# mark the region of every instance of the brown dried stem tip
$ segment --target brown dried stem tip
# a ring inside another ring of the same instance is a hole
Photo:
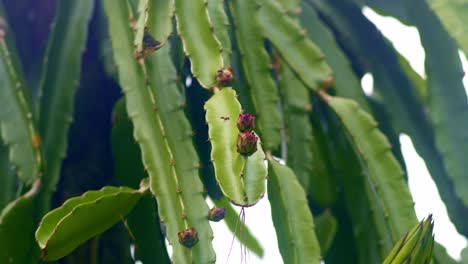
[[[216,80],[218,84],[218,86],[223,87],[229,86],[233,83],[234,79],[234,73],[233,69],[229,67],[230,68],[225,68],[221,69],[216,72]]]
[[[143,39],[143,44],[142,51],[136,54],[137,59],[140,59],[145,57],[149,54],[158,49],[162,46],[162,43],[154,39],[154,38],[145,28]]]
[[[226,209],[224,208],[219,208],[215,207],[211,209],[210,208],[208,215],[208,219],[211,221],[218,222],[225,218],[225,213]]]
[[[242,114],[242,112],[239,116],[237,123],[237,126],[240,132],[251,131],[253,131],[255,128],[255,121],[256,117],[248,113]]]
[[[188,228],[188,229],[178,232],[179,243],[188,248],[191,248],[198,243],[199,239],[198,240],[198,235],[197,231],[193,228]]]
[[[246,156],[250,156],[256,152],[257,150],[257,144],[258,138],[254,131],[247,131],[246,132],[239,134],[237,144],[237,150],[241,155]]]

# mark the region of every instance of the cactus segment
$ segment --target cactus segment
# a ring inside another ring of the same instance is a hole
[[[142,56],[146,53],[143,48],[144,46],[144,40],[145,30],[147,23],[148,18],[149,0],[139,0],[138,6],[137,10],[139,15],[137,21],[135,25],[135,41],[134,39],[135,51],[136,57]]]
[[[332,85],[333,78],[331,69],[326,62],[323,55],[318,47],[308,38],[306,33],[299,25],[295,19],[290,17],[283,11],[281,6],[274,0],[264,0],[260,9],[260,18],[259,20],[265,35],[272,43],[278,51],[283,59],[289,64],[307,86],[314,90],[321,88],[327,88]]]
[[[134,125],[134,136],[140,147],[144,166],[149,175],[151,190],[157,200],[159,216],[166,226],[168,239],[173,246],[173,253],[172,260],[176,263],[189,263],[193,262],[191,251],[178,244],[177,232],[188,227],[185,209],[178,191],[180,187],[173,176],[173,168],[163,133],[159,124],[160,120],[156,114],[152,95],[146,85],[144,72],[142,66],[133,58],[133,33],[128,23],[130,15],[125,2],[116,2],[112,0],[104,0],[104,9],[109,21],[109,30],[116,64],[119,71],[118,75],[120,84],[125,94],[126,99],[127,111]],[[188,189],[184,191],[190,193]]]
[[[250,206],[256,203],[262,196],[265,190],[264,182],[266,175],[266,169],[263,163],[265,157],[259,141],[257,143],[257,151],[251,156],[246,158],[237,152],[236,146],[239,134],[237,126],[237,119],[241,111],[241,107],[236,98],[236,93],[230,88],[225,88],[214,94],[205,104],[206,116],[206,120],[209,126],[209,137],[212,147],[211,156],[215,171],[216,178],[222,191],[229,200],[233,203],[240,206]]]
[[[360,158],[353,149],[341,125],[339,120],[327,106],[323,102],[317,101],[315,106],[316,112],[321,114],[322,120],[321,124],[314,122],[317,141],[324,152],[336,158],[333,163],[327,160],[331,171],[336,171],[336,180],[339,185],[343,187],[344,203],[346,207],[353,225],[352,230],[357,253],[359,259],[358,263],[381,263],[393,246],[393,240],[388,226],[387,213],[386,208],[380,203],[380,199],[376,192],[375,182],[369,181],[368,170],[365,164],[362,164]],[[330,251],[335,252],[333,245]],[[317,121],[315,114],[313,121]],[[326,120],[326,124],[322,123]]]
[[[431,263],[444,264],[456,264],[460,263],[454,259],[448,254],[446,249],[441,245],[436,242],[435,242],[433,246],[432,252],[433,256],[433,262]],[[462,258],[461,263],[466,263],[466,256],[464,259],[464,252],[467,252],[466,247],[465,250],[461,252]]]
[[[402,170],[395,158],[391,152],[391,147],[386,138],[378,129],[376,123],[370,115],[361,109],[357,103],[351,100],[337,97],[332,97],[322,94],[322,97],[328,104],[339,118],[353,147],[367,169],[369,174],[368,176],[374,187],[387,216],[393,239],[403,236],[406,231],[413,226],[416,221],[412,198],[404,179]]]
[[[468,152],[468,135],[460,131],[468,131],[468,100],[463,82],[463,68],[459,57],[458,48],[455,42],[448,33],[425,1],[418,0],[407,4],[412,20],[418,28],[426,56],[425,65],[426,73],[431,77],[427,79],[428,91],[428,108],[430,118],[434,131],[436,145],[442,155],[448,176],[452,180],[456,194],[463,202],[468,209],[468,178],[466,174],[468,168],[465,157]],[[465,3],[465,11],[468,7]]]
[[[17,185],[17,178],[10,164],[8,156],[8,147],[4,146],[0,136],[0,208],[3,208],[11,201],[16,197],[15,188]]]
[[[185,53],[189,58],[191,62],[191,69],[192,73],[203,87],[209,89],[216,85],[215,75],[216,71],[224,67],[221,45],[213,32],[213,27],[210,21],[206,4],[204,0],[175,0],[175,11],[177,22],[177,28],[182,40]]]
[[[428,4],[440,20],[444,27],[447,31],[457,42],[459,47],[463,50],[465,54],[468,54],[468,43],[467,30],[466,26],[468,23],[468,19],[466,15],[468,12],[468,2],[464,1],[433,0],[428,0],[427,2]]]
[[[397,55],[372,22],[363,15],[360,8],[349,3],[337,0],[309,0],[320,13],[322,18],[339,34],[341,40],[346,39],[346,44],[355,57],[358,54],[366,56],[366,70],[370,70],[374,77],[376,91],[385,98],[382,102],[389,113],[393,125],[397,130],[408,134],[414,143],[415,149],[425,160],[432,177],[436,183],[442,199],[447,206],[447,210],[450,218],[460,233],[468,237],[468,222],[465,218],[468,213],[468,208],[455,192],[453,183],[446,170],[443,158],[434,141],[434,132],[423,106],[413,92],[413,87],[402,71],[398,62]],[[383,58],[387,64],[381,64]],[[348,14],[353,14],[352,19]],[[366,41],[370,38],[374,41]]]
[[[0,37],[0,88],[0,137],[7,146],[9,151],[9,159],[12,165],[16,167],[17,174],[20,180],[26,184],[30,184],[41,175],[42,159],[39,146],[40,144],[40,138],[33,121],[33,117],[25,91],[27,91],[26,84],[23,79],[21,71],[13,61],[9,46],[12,34],[7,27],[5,18],[0,16],[1,23],[6,23],[2,27],[3,36]]]
[[[137,188],[142,180],[147,176],[142,161],[140,148],[133,138],[133,126],[131,121],[128,117],[124,98],[122,98],[115,104],[112,116],[112,131],[111,138],[114,163],[114,172],[115,176],[121,185]],[[153,195],[145,194],[128,216],[126,221],[126,225],[135,246],[135,259],[140,260],[145,263],[152,263],[156,262],[164,264],[169,264],[170,260],[165,245],[165,238],[162,234],[160,226],[160,220],[158,214],[154,211],[158,209]]]
[[[355,101],[368,112],[369,108],[366,99],[361,87],[360,81],[351,67],[351,63],[336,41],[332,31],[324,23],[319,17],[316,11],[304,1],[301,6],[302,10],[300,17],[302,24],[309,34],[308,35],[313,42],[318,46],[325,56],[325,60],[330,66],[335,73],[334,83],[333,87],[336,94],[338,96],[355,100]]]
[[[264,40],[262,34],[262,29],[259,20],[258,4],[254,1],[234,0],[229,2],[231,13],[236,24],[235,29],[236,37],[240,52],[244,72],[251,91],[251,95],[258,121],[259,132],[265,149],[271,151],[275,150],[279,147],[281,139],[280,132],[282,125],[280,114],[278,110],[279,97],[277,88],[271,76],[271,61],[269,56],[264,47]]]
[[[330,211],[326,210],[321,214],[317,217],[314,218],[315,228],[316,235],[320,245],[321,251],[322,256],[325,256],[330,247],[331,247],[337,231],[337,227],[338,223],[336,218],[332,215]]]
[[[30,194],[25,194],[7,205],[0,213],[0,263],[27,263],[29,260],[29,254],[33,248],[34,244],[33,240],[34,234],[34,224],[33,220],[34,202]]]
[[[147,25],[147,30],[157,41],[161,43],[159,47],[165,44],[170,37],[173,32],[173,21],[175,9],[174,0],[150,0],[148,5],[149,11]]]
[[[288,65],[281,64],[279,75],[279,88],[282,95],[282,103],[284,114],[287,149],[286,163],[295,173],[304,190],[309,191],[310,183],[313,177],[325,179],[327,175],[322,175],[314,172],[316,160],[312,152],[313,130],[307,114],[312,108],[310,101],[309,91],[297,77]],[[312,184],[321,190],[324,190],[323,185],[319,185],[317,181]],[[312,192],[312,196],[315,197],[316,192]],[[314,199],[316,202],[323,199]]]
[[[47,162],[45,169],[44,188],[49,191],[54,190],[59,178],[62,161],[66,154],[68,139],[68,131],[73,118],[74,100],[75,92],[79,85],[82,57],[87,39],[88,28],[94,5],[94,0],[85,0],[81,1],[62,1],[58,3],[57,12],[54,22],[54,27],[50,37],[46,54],[47,61],[44,65],[38,96],[37,111],[39,132],[42,137],[44,158]]]
[[[313,217],[309,208],[305,192],[298,182],[296,177],[291,169],[278,163],[277,161],[269,160],[269,166],[268,197],[270,201],[273,222],[275,227],[278,239],[278,244],[284,263],[304,263],[319,264],[321,261],[320,248],[314,229],[314,224]]]
[[[222,48],[222,55],[225,67],[229,66],[230,64],[232,52],[232,47],[230,38],[229,33],[230,24],[229,23],[228,17],[224,9],[224,0],[206,0],[210,19],[213,27],[214,33],[221,44]]]
[[[143,190],[135,190],[124,187],[106,187],[97,191],[90,191],[85,193],[81,196],[72,198],[68,200],[60,207],[46,214],[42,220],[35,234],[36,239],[42,251],[42,258],[47,261],[52,261],[66,256],[78,246],[94,236],[98,235],[111,227],[126,216],[141,198]]]
[[[213,203],[218,207],[226,208],[225,214],[225,218],[223,222],[225,222],[228,228],[240,242],[244,245],[251,251],[260,257],[263,257],[263,249],[257,239],[253,235],[250,231],[247,225],[240,220],[238,214],[231,203],[224,196],[220,199],[213,199]]]
[[[127,114],[125,98],[123,97],[115,103],[112,115],[112,120],[111,143],[113,156],[114,172],[115,177],[118,181],[119,185],[125,186],[137,189],[140,183],[147,175],[143,166],[140,148],[133,138],[133,125]]]
[[[215,252],[212,245],[212,241],[213,233],[209,224],[206,214],[209,209],[203,196],[203,186],[199,176],[199,166],[200,162],[197,153],[193,144],[193,130],[184,112],[185,100],[178,83],[176,70],[171,60],[170,53],[170,43],[168,43],[156,53],[147,58],[146,62],[148,78],[154,99],[155,113],[160,119],[159,124],[165,138],[169,156],[169,161],[172,165],[171,175],[177,184],[177,188],[182,192],[179,195],[183,206],[186,217],[187,225],[194,228],[198,233],[198,242],[196,246],[192,248],[192,256],[195,263],[214,263],[216,259]]]
[[[279,86],[282,97],[282,104],[284,114],[287,150],[286,162],[298,177],[299,181],[305,190],[318,205],[325,207],[331,206],[336,199],[336,184],[334,178],[333,173],[329,170],[324,151],[319,146],[321,140],[316,137],[315,132],[309,119],[309,114],[312,110],[311,99],[307,88],[287,64],[280,64],[279,75]]]
[[[278,2],[280,3],[284,10],[286,10],[289,16],[294,17],[295,17],[301,12],[300,7],[301,0],[279,0]]]
[[[145,194],[126,218],[126,226],[129,230],[130,235],[135,246],[135,260],[139,260],[145,263],[153,263],[170,264],[171,262],[165,244],[165,238],[161,230],[161,224],[158,215],[155,211],[157,209],[155,200],[153,196],[149,194]]]

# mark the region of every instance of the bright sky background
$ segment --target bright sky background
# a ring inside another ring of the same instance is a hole
[[[432,212],[435,222],[435,240],[445,246],[452,257],[459,259],[461,250],[467,245],[466,239],[457,233],[453,225],[448,218],[446,209],[440,199],[437,189],[428,172],[424,162],[415,151],[410,138],[405,135],[401,135],[400,140],[409,175],[409,186],[414,199],[417,216],[420,220]],[[425,76],[424,69],[424,51],[421,45],[418,32],[415,28],[406,26],[400,23],[395,19],[378,15],[369,8],[365,8],[363,12],[369,19],[373,21],[386,37],[391,40],[397,50],[408,59],[411,65],[421,76]],[[278,248],[275,231],[271,219],[270,206],[266,195],[258,204],[251,208],[245,208],[246,223],[263,246],[265,254],[262,260],[252,253],[248,253],[247,260],[244,259],[242,263],[258,263],[279,264],[283,263]],[[231,263],[236,264],[241,263],[241,256],[240,245],[236,239],[232,245],[233,237],[223,222],[212,223],[214,235],[214,245],[217,255],[217,263]],[[372,92],[372,75],[366,75],[362,82],[366,93]],[[468,64],[465,57],[461,54],[465,72],[468,72]],[[465,89],[468,87],[468,77],[464,78]],[[211,208],[212,203],[208,201]],[[229,251],[230,256],[228,261]]]

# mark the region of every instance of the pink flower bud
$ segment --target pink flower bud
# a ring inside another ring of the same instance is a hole
[[[246,156],[250,156],[257,151],[257,144],[258,138],[254,131],[247,131],[246,132],[239,134],[237,144],[237,150],[241,155]]]
[[[225,218],[225,208],[217,208],[215,207],[211,209],[210,210],[208,214],[208,219],[211,221],[218,222]]]
[[[216,73],[216,80],[220,86],[224,87],[226,86],[230,86],[234,80],[234,72],[232,68],[225,68],[218,70]]]
[[[199,239],[198,240],[198,235],[197,231],[193,228],[189,228],[183,231],[179,232],[178,233],[179,243],[188,248],[191,248],[198,243]]]
[[[237,126],[240,132],[249,131],[253,131],[255,128],[255,121],[256,117],[248,113],[244,113],[246,114],[239,114],[239,117],[237,122]]]

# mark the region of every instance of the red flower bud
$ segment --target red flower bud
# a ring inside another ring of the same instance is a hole
[[[225,218],[225,208],[217,208],[215,207],[211,209],[210,210],[208,214],[208,219],[211,221],[218,222]]]
[[[216,81],[217,81],[219,86],[225,87],[226,86],[230,86],[234,80],[234,72],[232,68],[225,68],[218,70],[216,73]]]
[[[255,121],[256,117],[248,113],[244,113],[246,114],[239,114],[239,117],[237,122],[237,126],[240,132],[249,131],[253,131],[255,128]]]
[[[191,248],[198,243],[199,239],[198,240],[198,235],[197,231],[193,228],[189,228],[183,231],[179,232],[178,233],[179,243],[188,248]]]
[[[254,131],[247,131],[246,132],[239,134],[237,144],[237,151],[242,155],[246,156],[250,156],[257,151],[257,144],[258,138]]]

